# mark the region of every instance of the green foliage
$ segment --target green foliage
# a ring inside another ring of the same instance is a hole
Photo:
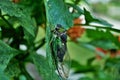
[[[117,37],[116,37],[108,30],[105,31],[97,29],[96,30],[88,29],[87,30],[87,36],[93,39],[92,40],[90,43],[91,44],[96,45],[94,46],[100,47],[104,49],[108,49],[106,50],[111,49],[119,49],[120,48],[119,44],[120,45],[118,40]],[[96,35],[91,35],[94,34]],[[98,36],[98,34],[99,34],[99,35]],[[104,44],[104,45],[103,46],[103,44]]]
[[[6,44],[0,40],[0,70],[3,71],[4,71],[7,66],[9,62],[13,57],[19,53],[20,52],[10,47]]]
[[[68,8],[62,0],[59,1],[53,0],[52,1],[50,0],[48,2],[46,1],[47,16],[47,17],[50,23],[54,24],[52,25],[60,24],[66,29],[67,29],[73,25],[72,22],[72,16],[68,10]]]
[[[54,30],[57,24],[63,25],[61,26],[65,29],[67,29],[72,26],[72,16],[68,10],[69,10],[68,8],[62,0],[58,1],[54,0],[45,1],[47,0],[43,1],[45,2],[45,6],[47,14],[46,12],[46,14],[48,23],[47,21],[47,27],[46,31],[47,29],[46,35],[47,33],[46,37],[47,45],[46,49],[47,47],[47,52],[46,52],[49,63],[49,65],[51,69],[50,73],[52,74],[50,78],[48,79],[52,80],[53,78],[53,77],[58,80],[58,76],[56,75],[54,75],[56,68],[56,66],[57,62],[56,64],[53,58],[51,47],[50,44],[52,43],[50,43],[53,37],[51,36],[55,34],[52,33],[53,28]],[[54,41],[53,43],[57,42],[58,41]]]
[[[85,9],[84,8],[84,12],[86,24],[90,24],[92,22],[98,23],[104,25],[108,27],[111,27],[112,25],[106,21],[102,19],[93,17],[90,12]]]
[[[54,73],[53,72],[50,76],[49,74],[51,74],[47,72],[51,72],[50,67],[49,67],[47,59],[46,59],[42,56],[35,54],[31,57],[33,57],[34,64],[35,64],[39,72],[43,79],[44,80],[49,80],[47,79],[52,80],[53,76],[55,80],[56,79],[57,80],[59,78],[55,76],[58,76]]]
[[[0,80],[9,80],[9,79],[0,69]]]
[[[15,77],[18,77],[19,76],[21,72],[20,67],[17,61],[15,60],[11,60],[8,65],[6,69],[5,68],[4,72],[9,78],[13,77],[11,78]]]
[[[92,80],[92,79],[88,77],[84,77],[79,80]]]
[[[53,40],[53,36],[55,38],[53,30],[55,29],[57,24],[63,25],[62,26],[64,31],[69,29],[74,25],[86,27],[86,26],[92,28],[90,29],[85,29],[85,31],[86,35],[83,36],[76,41],[67,40],[68,42],[67,47],[68,45],[68,51],[71,57],[71,63],[72,61],[71,69],[75,70],[74,71],[73,74],[80,73],[84,73],[84,77],[79,80],[95,80],[93,79],[102,80],[106,80],[110,78],[111,74],[112,73],[107,73],[110,72],[108,71],[113,69],[114,65],[115,64],[119,63],[119,56],[115,57],[112,60],[110,57],[106,57],[102,59],[101,59],[100,63],[102,63],[102,66],[96,59],[96,48],[99,47],[109,51],[109,50],[113,49],[118,50],[120,49],[120,44],[117,36],[114,36],[113,32],[119,33],[120,31],[120,30],[112,28],[112,25],[106,21],[102,19],[94,17],[86,8],[83,9],[79,7],[83,4],[81,3],[85,3],[88,1],[86,0],[68,0],[70,1],[64,0],[18,0],[18,2],[14,2],[11,0],[0,0],[0,80],[35,80],[35,78],[30,71],[26,69],[27,62],[28,63],[32,63],[35,67],[42,78],[44,80],[58,80],[63,79],[55,72],[56,70],[56,64],[54,60],[55,58],[53,54],[53,50],[57,52],[57,45],[50,45],[51,43],[52,42],[61,46],[64,44],[60,41],[56,39]],[[86,16],[85,17],[85,24],[81,23],[79,24],[75,24],[73,23],[74,19],[79,17],[82,15]],[[37,53],[41,53],[44,54],[44,52],[38,52],[39,50],[44,51],[44,44],[46,44],[46,55],[45,57]],[[91,23],[96,23],[102,25],[100,26],[94,25]],[[92,74],[92,76],[87,74],[90,73]],[[73,10],[69,11],[71,7]],[[52,46],[55,49],[51,49]],[[37,29],[41,29],[44,31],[39,30]],[[88,39],[86,40],[83,39]],[[22,48],[25,47],[24,49]]]
[[[33,31],[35,31],[35,27],[33,23],[33,21],[28,13],[28,12],[18,5],[15,4],[10,1],[6,0],[2,0],[1,2],[0,0],[0,3],[1,7],[0,5],[1,10],[7,14],[9,14],[9,16],[13,16],[17,18],[17,19],[20,24],[20,26],[21,24],[23,28],[24,27],[27,32],[28,30],[29,34],[32,34],[30,35],[35,36],[35,32]]]
[[[76,9],[77,13],[73,12],[73,17],[77,18],[85,12],[78,6],[73,4],[68,3],[66,4],[70,7],[73,7],[75,11]]]

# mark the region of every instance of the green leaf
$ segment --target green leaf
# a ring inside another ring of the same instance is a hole
[[[29,46],[33,46],[34,47],[33,45],[34,45],[35,36],[32,36],[26,29],[24,29],[24,33],[25,35],[24,35],[24,38],[27,40]],[[33,26],[37,26],[34,18],[33,18],[31,20],[33,22]],[[35,30],[34,31],[35,31]],[[36,32],[35,32],[36,33]]]
[[[95,16],[91,15],[91,13],[84,8],[84,12],[86,24],[89,24],[93,22],[98,23],[102,25],[105,25],[107,27],[111,27],[112,25],[106,21],[102,19],[94,17]]]
[[[37,54],[36,54],[32,55],[32,56],[34,63],[38,70],[43,79],[44,80],[53,80],[54,77],[54,80],[59,80],[57,75],[54,70],[54,73],[50,74],[51,72],[51,70],[47,62],[48,62],[44,57]]]
[[[19,53],[20,52],[10,47],[6,44],[0,40],[0,68],[3,72],[7,66],[9,62],[13,57]]]
[[[27,32],[28,30],[29,34],[32,34],[30,35],[35,36],[35,28],[34,23],[33,23],[29,13],[30,12],[26,11],[28,10],[21,7],[16,4],[15,4],[8,0],[0,0],[0,9],[5,13],[11,16],[13,16],[17,18],[16,21],[18,21]]]
[[[9,78],[3,73],[1,69],[0,70],[0,80],[9,80]]]
[[[70,13],[68,8],[63,1],[64,0],[48,0],[46,5],[48,6],[46,6],[48,17],[49,17],[49,21],[47,21],[53,24],[53,25],[60,24],[65,28],[67,29],[68,28],[72,26],[73,24],[72,20],[73,21],[72,15]]]
[[[116,49],[120,48],[120,44],[117,37],[116,37],[108,30],[104,31],[101,29],[95,29],[97,30],[90,29],[86,29],[87,35],[88,37],[92,39],[90,42],[90,44],[94,45],[98,47],[100,47],[106,49],[112,49],[110,48]],[[93,34],[94,34],[94,35],[93,36]],[[104,45],[103,46],[103,44],[104,44]]]
[[[24,75],[20,75],[19,78],[19,80],[27,80],[25,76]]]
[[[93,66],[89,65],[82,65],[77,62],[77,61],[72,60],[71,64],[72,62],[72,68],[73,68],[75,73],[79,73],[88,72],[95,72],[96,70],[94,69],[97,69]]]
[[[47,49],[46,53],[47,59],[46,61],[48,62],[48,66],[50,67],[49,74],[51,74],[51,76],[49,76],[49,80],[53,80],[54,77],[55,80],[59,80],[59,79],[58,75],[55,74],[56,66],[53,59],[53,54],[51,49],[50,44],[49,42],[53,39],[50,38],[52,38],[52,34],[53,34],[51,30],[55,29],[56,25],[59,24],[61,25],[66,29],[70,28],[73,24],[73,18],[69,11],[69,9],[65,4],[63,0],[44,0],[46,11],[47,15],[46,13],[47,19],[47,23],[46,34],[46,38],[47,46],[46,44]],[[46,80],[48,80],[47,78]]]
[[[88,62],[88,60],[94,57],[95,57],[94,51],[90,50],[92,49],[87,49],[86,51],[86,47],[82,46],[80,43],[76,43],[78,44],[71,42],[69,42],[67,43],[68,47],[69,54],[71,59],[76,61],[83,65],[86,65]]]
[[[8,27],[8,23],[7,25],[6,22],[4,20],[0,19],[0,26],[4,26]]]
[[[27,41],[29,47],[32,47],[30,46],[34,47],[34,41],[35,37],[31,36],[31,34],[29,34],[29,32],[25,30],[24,31],[24,35],[25,33],[24,37]]]
[[[100,39],[98,40],[94,40],[89,43],[90,44],[95,46],[98,47],[102,48],[106,50],[114,49],[118,49],[118,45],[117,47],[116,44],[110,40],[106,40]],[[104,44],[104,45],[103,46],[103,44]]]
[[[88,77],[83,77],[79,79],[82,80],[94,80]]]
[[[16,77],[18,77],[21,71],[20,72],[20,68],[18,62],[16,60],[12,60],[8,65],[4,72],[5,74],[11,78]]]

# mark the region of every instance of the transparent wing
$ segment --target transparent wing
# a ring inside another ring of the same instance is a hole
[[[70,61],[70,57],[67,51],[66,41],[63,41],[66,40],[66,36],[65,39],[62,39],[65,37],[62,36],[61,38],[61,33],[55,31],[53,32],[57,34],[53,35],[50,41],[52,53],[52,55],[56,68],[56,70],[58,74],[61,78],[62,80],[66,79],[64,80],[68,80],[67,79],[69,75],[70,68],[71,64]]]
[[[59,62],[58,65],[58,69],[62,78],[66,79],[70,76],[69,75],[71,64],[70,57],[68,53],[68,52],[67,50],[64,56],[63,61],[64,62]]]

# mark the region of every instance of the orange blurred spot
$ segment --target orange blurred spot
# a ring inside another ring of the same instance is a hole
[[[101,48],[96,48],[96,50],[105,54],[107,54],[108,51]]]
[[[115,49],[111,50],[113,49],[109,50],[105,50],[101,48],[98,48],[97,46],[96,50],[101,52],[105,54],[110,53],[110,58],[115,58],[116,56],[120,56],[120,50],[113,50]],[[97,54],[96,57],[97,59],[101,59],[102,57],[101,56]],[[118,40],[120,43],[120,36],[118,36]],[[115,36],[117,36],[116,34]]]
[[[118,40],[120,43],[120,36],[118,36]]]
[[[17,3],[21,0],[12,0],[12,2]]]
[[[120,55],[120,50],[118,50],[117,53],[117,55]]]
[[[111,49],[110,51],[109,49],[110,55],[111,58],[115,58],[116,57],[118,52],[117,51],[116,49]]]
[[[75,19],[74,20],[74,24],[78,24],[82,22],[82,19],[78,18],[77,18]]]
[[[70,40],[76,41],[78,39],[76,38],[82,37],[80,36],[84,33],[85,29],[86,28],[82,28],[81,26],[74,26],[70,28],[67,32],[68,36],[72,39]],[[75,19],[74,20],[74,24],[80,24],[82,20],[79,18]]]
[[[115,58],[115,57],[120,55],[120,50],[115,50],[113,49],[109,50],[105,50],[101,48],[96,48],[97,51],[101,52],[106,55],[107,54],[109,53],[110,54],[110,58]],[[102,59],[102,57],[100,55],[96,54],[96,59]]]
[[[110,56],[111,58],[115,58],[117,54],[115,53],[111,53]]]
[[[85,29],[79,26],[75,26],[71,28],[67,31],[67,33],[72,40],[75,41],[76,41],[76,39],[80,37],[83,33]]]
[[[99,60],[103,58],[101,56],[97,54],[96,56],[96,60],[97,59]]]
[[[97,46],[96,51],[102,52],[103,54],[107,54],[108,52],[108,51],[98,47]],[[103,58],[99,55],[97,53],[96,55],[96,59],[100,59],[99,60]]]

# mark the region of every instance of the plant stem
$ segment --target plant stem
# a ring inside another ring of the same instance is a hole
[[[111,30],[111,31],[118,32],[119,34],[120,30],[110,27],[104,26],[100,26],[94,25],[82,24],[76,24],[75,25],[79,26],[83,26],[87,27],[85,26],[92,27],[104,29]]]

